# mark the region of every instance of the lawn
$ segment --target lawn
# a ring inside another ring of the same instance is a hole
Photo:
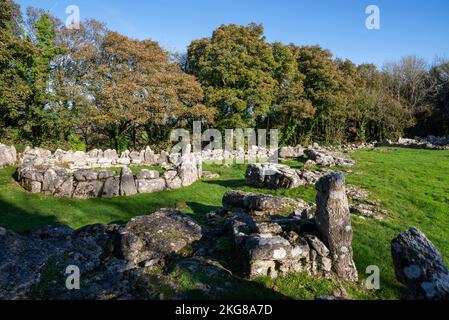
[[[361,279],[365,277],[366,266],[377,265],[381,272],[381,290],[368,292],[360,286],[346,286],[348,293],[354,298],[379,299],[397,299],[401,288],[394,276],[390,253],[390,241],[400,232],[411,226],[419,227],[440,250],[448,263],[449,251],[449,239],[446,234],[449,227],[449,151],[418,150],[401,148],[378,148],[373,150],[356,151],[351,155],[357,162],[353,174],[347,175],[347,183],[361,186],[371,191],[373,198],[382,200],[382,208],[389,210],[391,214],[385,221],[364,220],[357,217],[353,217],[354,231],[354,257]],[[76,228],[92,223],[124,223],[134,216],[151,213],[162,207],[176,207],[182,211],[193,216],[201,222],[204,218],[206,213],[220,207],[223,194],[226,190],[236,189],[302,198],[308,201],[314,201],[315,191],[311,186],[292,190],[268,190],[251,188],[245,185],[244,176],[245,166],[221,167],[214,165],[205,165],[203,169],[217,172],[222,176],[218,179],[199,181],[187,188],[151,194],[145,194],[124,198],[83,200],[61,199],[39,195],[34,195],[24,191],[13,179],[15,168],[0,169],[0,226],[20,232],[44,225],[60,223]],[[311,279],[303,275],[293,275],[276,279],[259,279],[258,283],[279,293],[288,298],[301,299],[312,299],[316,293],[330,293],[338,286],[332,281]],[[288,161],[289,166],[301,167],[302,162]]]

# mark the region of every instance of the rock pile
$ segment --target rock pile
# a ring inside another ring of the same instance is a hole
[[[134,175],[131,169],[125,166],[121,168],[121,173],[117,175],[114,171],[104,170],[100,171],[93,169],[80,169],[72,172],[65,168],[56,166],[50,167],[43,165],[37,165],[34,160],[28,159],[24,161],[17,171],[18,182],[27,190],[33,193],[41,193],[61,197],[82,199],[99,198],[111,198],[117,196],[130,196],[139,193],[149,193],[180,188],[181,187],[190,185],[202,177],[202,162],[197,159],[193,154],[183,156],[181,164],[168,170],[161,174],[157,171],[144,169]]]
[[[335,277],[351,281],[357,281],[357,273],[352,258],[352,232],[349,209],[345,193],[344,179],[342,175],[337,174],[321,178],[317,185],[318,190],[316,215],[310,210],[311,206],[303,201],[286,198],[235,191],[228,191],[223,198],[223,210],[221,214],[226,222],[226,227],[233,241],[238,262],[242,261],[244,270],[249,277],[268,276],[274,277],[296,272],[305,272],[311,275],[329,278]]]
[[[248,165],[245,175],[246,180],[249,185],[260,188],[281,189],[290,189],[302,186],[315,184],[321,177],[329,173],[330,171],[326,169],[312,170],[305,169],[295,170],[286,165],[270,163],[261,163],[257,164],[252,164]]]
[[[0,169],[10,166],[15,164],[17,160],[17,154],[16,150],[14,146],[8,146],[1,144],[0,145]]]
[[[295,146],[297,147],[288,146],[279,148],[279,157],[284,159],[293,158],[298,158],[304,156],[304,152],[305,148],[304,148],[300,145]]]
[[[27,235],[21,235],[0,228],[0,299],[144,299],[159,298],[161,287],[151,293],[156,282],[160,283],[161,279],[150,273],[153,268],[164,264],[174,256],[179,255],[201,237],[201,228],[194,220],[171,209],[162,209],[152,215],[135,218],[125,225],[92,225],[76,230],[64,226],[46,227],[32,231]],[[65,273],[67,266],[76,266],[80,269],[81,283],[80,290],[67,290],[65,283]]]
[[[356,163],[353,160],[339,156],[334,153],[328,151],[324,149],[318,149],[311,148],[304,150],[305,155],[310,159],[306,162],[305,166],[321,165],[322,166],[352,166]]]
[[[414,137],[414,139],[404,138],[400,138],[396,141],[387,140],[386,142],[378,144],[380,146],[403,147],[407,147],[420,149],[441,150],[449,150],[449,139],[445,137],[439,137],[429,136],[425,138]]]
[[[421,300],[449,300],[449,272],[444,263],[443,258],[438,250],[433,244],[421,231],[416,228],[410,228],[391,241],[391,249],[393,262],[397,279],[408,288],[404,296],[405,299]]]

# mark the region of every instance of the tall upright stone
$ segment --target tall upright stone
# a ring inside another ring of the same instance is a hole
[[[137,189],[132,171],[130,168],[126,167],[122,167],[122,169],[120,179],[120,195],[123,196],[129,196],[137,194]]]
[[[330,251],[333,262],[333,270],[339,278],[346,280],[354,281],[358,281],[358,274],[353,260],[352,241],[352,230],[351,219],[348,201],[345,188],[345,179],[342,174],[336,173],[321,178],[316,184],[317,194],[316,200],[317,204],[316,217],[316,224],[322,239]]]

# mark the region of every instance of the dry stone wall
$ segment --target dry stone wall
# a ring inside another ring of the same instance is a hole
[[[429,136],[424,138],[416,137],[414,139],[404,138],[400,138],[396,141],[388,140],[383,143],[377,145],[381,146],[404,147],[416,148],[420,149],[441,150],[449,150],[449,137],[441,137]]]
[[[49,162],[48,159],[56,159],[49,153],[43,153],[49,157],[41,158],[42,152],[35,158],[21,158],[21,164],[17,171],[18,182],[27,190],[33,193],[41,193],[61,197],[81,199],[102,198],[110,198],[118,196],[129,196],[141,193],[149,193],[189,186],[202,177],[202,163],[198,157],[193,154],[188,154],[182,157],[179,165],[166,166],[166,171],[162,173],[154,170],[143,169],[134,175],[130,167],[122,165],[120,174],[110,170],[86,169],[67,169],[57,162]]]

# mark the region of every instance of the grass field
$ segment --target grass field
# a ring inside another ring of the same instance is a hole
[[[353,217],[354,233],[354,257],[361,279],[365,278],[366,266],[377,265],[381,272],[381,289],[376,291],[367,291],[361,286],[345,286],[347,291],[353,298],[368,299],[398,299],[401,287],[394,276],[390,253],[390,241],[400,232],[411,226],[419,227],[440,250],[448,263],[449,251],[449,239],[446,234],[449,229],[449,151],[418,150],[401,148],[379,148],[372,150],[355,151],[352,156],[357,162],[353,174],[347,176],[347,183],[361,186],[371,191],[373,197],[382,201],[382,208],[389,210],[392,214],[384,221],[364,220],[357,217]],[[314,201],[315,191],[311,186],[292,190],[271,190],[257,189],[245,186],[244,176],[245,166],[221,167],[206,164],[204,169],[220,173],[220,179],[199,181],[190,187],[158,193],[138,195],[125,198],[82,200],[62,199],[26,193],[14,180],[15,167],[0,170],[0,226],[20,232],[44,225],[60,223],[76,228],[92,223],[124,223],[134,216],[151,213],[162,207],[176,207],[182,211],[193,216],[201,222],[206,213],[221,207],[221,201],[224,191],[231,189],[236,189],[302,198],[308,201]],[[286,297],[296,299],[311,299],[316,294],[330,294],[338,285],[332,281],[312,279],[300,274],[276,279],[259,279],[258,283],[279,293]],[[300,167],[302,162],[289,161],[289,165]],[[251,291],[247,290],[242,297],[251,298]]]

